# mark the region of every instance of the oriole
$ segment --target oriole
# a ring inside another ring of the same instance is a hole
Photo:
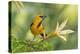
[[[34,36],[38,35],[42,35],[41,36],[44,40],[47,35],[46,33],[45,35],[45,31],[44,28],[42,24],[43,20],[47,17],[45,16],[36,16],[33,21],[31,25],[31,31]]]

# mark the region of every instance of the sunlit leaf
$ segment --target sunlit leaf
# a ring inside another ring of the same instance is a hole
[[[64,20],[60,26],[59,25],[58,31],[62,30],[66,25],[66,24],[68,20],[68,17],[65,21]]]
[[[69,34],[75,32],[72,30],[63,30],[59,33],[62,34]]]

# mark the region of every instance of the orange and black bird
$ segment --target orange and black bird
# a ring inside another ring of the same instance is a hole
[[[45,35],[45,31],[44,28],[42,24],[43,20],[47,17],[45,16],[36,16],[33,21],[31,25],[31,31],[34,36],[41,35],[42,38],[45,39],[47,35],[46,33]]]

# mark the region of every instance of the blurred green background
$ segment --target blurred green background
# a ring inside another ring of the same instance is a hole
[[[24,6],[23,8],[18,9],[15,3],[16,2],[12,2],[11,9],[10,14],[11,12],[11,41],[10,39],[11,43],[11,48],[13,52],[25,52],[40,51],[51,51],[58,50],[73,49],[77,49],[78,47],[78,30],[77,32],[78,28],[78,7],[77,5],[69,4],[56,4],[42,3],[26,2],[22,2]],[[69,35],[67,35],[67,37],[68,41],[66,42],[65,42],[59,38],[57,37],[50,38],[46,40],[44,40],[44,41],[37,44],[33,44],[33,45],[27,42],[26,40],[30,41],[31,40],[32,40],[34,36],[33,37],[33,33],[32,35],[30,31],[30,26],[33,20],[37,15],[41,15],[45,16],[43,15],[47,16],[46,19],[45,19],[43,24],[46,30],[46,33],[48,33],[55,30],[57,22],[58,21],[59,21],[61,25],[62,20],[63,21],[67,18],[68,18],[68,22],[64,29],[70,29],[74,31],[75,31],[75,32]]]

